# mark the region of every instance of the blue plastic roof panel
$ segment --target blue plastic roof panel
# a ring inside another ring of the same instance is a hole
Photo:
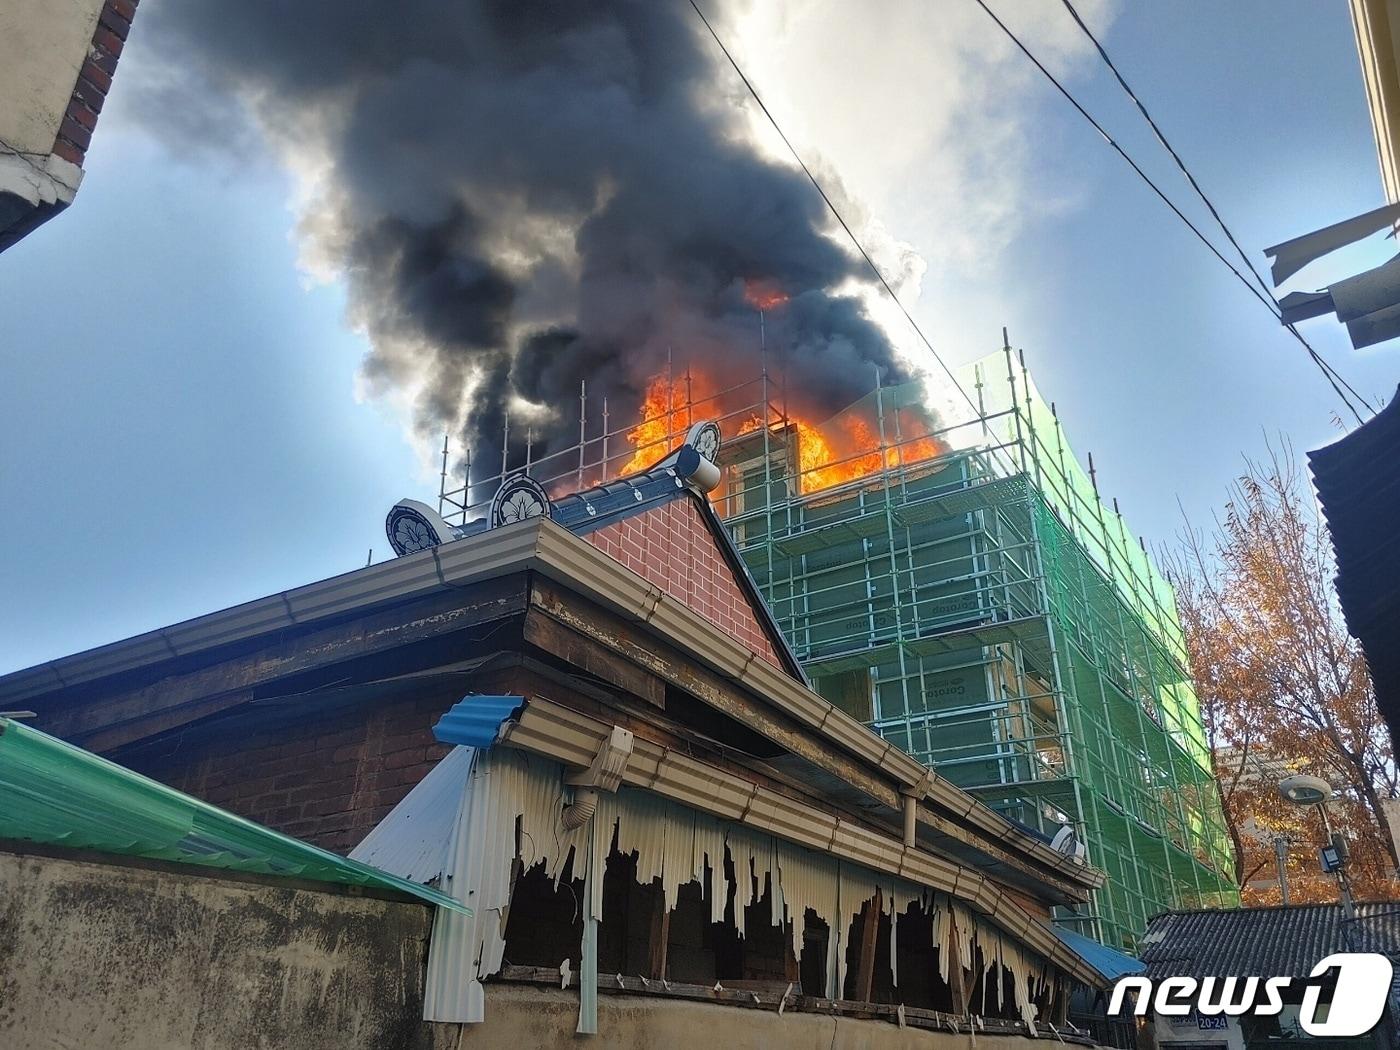
[[[468,695],[460,700],[442,716],[433,728],[434,736],[439,742],[488,749],[496,742],[501,725],[514,716],[525,704],[524,696],[508,695]]]
[[[1087,962],[1109,981],[1115,981],[1120,977],[1145,971],[1147,966],[1138,959],[1100,943],[1086,936],[1056,925],[1052,925],[1053,931],[1062,942]]]

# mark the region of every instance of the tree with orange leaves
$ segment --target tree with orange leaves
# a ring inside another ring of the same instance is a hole
[[[1295,772],[1324,777],[1335,791],[1327,813],[1351,849],[1347,869],[1357,899],[1397,897],[1396,848],[1383,803],[1397,797],[1397,772],[1388,731],[1379,713],[1362,651],[1349,635],[1332,586],[1334,572],[1330,540],[1311,490],[1304,484],[1291,448],[1285,444],[1262,461],[1248,460],[1209,536],[1188,527],[1179,551],[1169,560],[1168,573],[1175,587],[1207,737],[1213,753],[1225,817],[1236,852],[1235,875],[1245,904],[1279,903],[1280,893],[1274,876],[1276,839],[1287,842],[1287,877],[1292,902],[1336,900],[1337,880],[1321,871],[1318,852],[1326,839],[1320,814],[1285,801],[1278,793],[1277,781]]]

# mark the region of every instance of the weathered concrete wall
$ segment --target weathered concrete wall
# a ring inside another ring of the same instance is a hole
[[[431,931],[431,909],[424,905],[153,867],[0,852],[0,1048],[8,1050],[183,1050],[442,1050],[604,1047],[643,1050],[653,1047],[756,1050],[777,1046],[812,1050],[1043,1050],[1056,1042],[983,1034],[975,1038],[898,1026],[882,1021],[741,1008],[673,999],[603,995],[599,999],[600,1035],[587,1041],[576,1036],[578,992],[528,985],[488,984],[484,1025],[427,1025],[421,1021],[427,938]]]
[[[132,866],[0,852],[0,1046],[7,1050],[127,1050],[364,1048],[370,1050],[426,1047],[432,1034],[421,1020],[425,957],[433,910],[425,905]]]
[[[599,1034],[590,1041],[574,1035],[578,1012],[578,993],[543,987],[487,984],[486,1019],[482,1025],[466,1026],[460,1049],[508,1047],[544,1050],[592,1045],[621,1050],[694,1047],[709,1050],[863,1050],[1044,1050],[1048,1047],[1065,1050],[1058,1041],[983,1034],[974,1037],[898,1026],[887,1022],[804,1013],[751,1009],[708,1003],[611,995],[599,996]]]
[[[17,150],[44,156],[50,152],[71,97],[103,6],[103,0],[3,0],[0,4],[0,138]]]

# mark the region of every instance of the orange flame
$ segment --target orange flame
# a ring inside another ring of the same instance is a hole
[[[797,433],[796,448],[800,493],[808,494],[874,475],[885,469],[927,461],[949,450],[947,445],[929,433],[926,421],[913,412],[899,412],[897,435],[887,432],[882,444],[877,422],[848,411],[820,425],[795,416],[788,421]],[[634,452],[620,472],[625,474],[643,470],[669,452],[679,441],[692,421],[687,406],[687,394],[683,379],[669,384],[663,376],[651,381],[642,408],[642,421],[625,435]],[[691,394],[698,400],[706,397],[713,386],[704,376],[692,376]],[[764,421],[756,415],[738,426],[739,435],[757,431]],[[775,432],[784,429],[784,421],[780,418],[768,424]],[[705,414],[716,414],[712,405]]]
[[[756,309],[763,311],[769,311],[787,303],[791,298],[774,282],[767,279],[749,279],[744,282],[744,296],[747,303]]]
[[[675,381],[670,385],[669,396],[665,377],[657,377],[650,382],[641,410],[642,420],[625,435],[634,453],[620,468],[619,477],[645,470],[670,452],[673,445],[678,444],[690,422],[687,394],[684,381]]]

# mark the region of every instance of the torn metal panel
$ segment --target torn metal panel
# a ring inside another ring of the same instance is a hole
[[[1381,310],[1374,311],[1347,322],[1348,333],[1354,348],[1359,349],[1389,340],[1400,335],[1400,303]]]
[[[638,789],[602,794],[592,821],[573,832],[563,832],[559,818],[566,800],[565,766],[508,748],[472,752],[447,857],[443,887],[474,911],[471,916],[438,917],[430,949],[425,1019],[473,1023],[485,1019],[482,980],[500,971],[504,958],[504,930],[514,870],[542,862],[556,880],[572,853],[575,873],[585,879],[585,938],[596,938],[597,924],[605,921],[602,873],[615,839],[618,851],[637,856],[637,879],[645,884],[660,879],[671,908],[681,885],[698,881],[709,900],[710,921],[722,923],[731,900],[739,935],[745,936],[745,908],[770,889],[769,923],[787,923],[793,954],[799,957],[808,909],[830,929],[824,963],[825,997],[841,998],[845,977],[845,951],[854,918],[877,891],[899,912],[916,900],[933,913],[933,949],[946,980],[950,957],[971,969],[979,947],[990,980],[1001,981],[1002,965],[1012,974],[1012,986],[1004,990],[1028,1021],[1034,1018],[1034,991],[1047,978],[1049,962],[1010,933],[923,886],[822,852],[804,849],[755,828],[726,822]],[[596,1024],[596,980],[589,980],[589,944],[585,944],[579,1031],[588,1033]],[[951,945],[943,912],[958,909],[958,939]],[[726,857],[736,873],[733,897],[725,873]]]
[[[423,779],[349,854],[350,858],[372,865],[419,883],[437,882],[443,874],[446,851],[456,817],[459,803],[471,772],[474,748],[459,746],[450,751]]]
[[[1278,285],[1318,258],[1372,234],[1400,220],[1400,204],[1390,204],[1380,208],[1265,249],[1264,254],[1274,260],[1271,271],[1274,284]]]
[[[623,781],[724,821],[741,824],[832,857],[951,894],[995,920],[1033,948],[1090,985],[1102,984],[1100,977],[1053,935],[1048,925],[1036,920],[979,872],[923,850],[905,848],[901,840],[875,829],[816,809],[802,800],[780,793],[679,752],[638,738],[623,774]],[[519,747],[571,765],[585,765],[609,731],[606,724],[537,697],[510,728],[505,741],[511,748]],[[724,901],[715,898],[711,903],[715,921],[722,921]],[[703,823],[697,822],[697,865],[701,851],[698,841]],[[722,856],[722,852],[707,845],[706,853]]]
[[[1298,291],[1291,293],[1280,300],[1281,320],[1285,325],[1293,324],[1333,312],[1335,308],[1331,295],[1325,291],[1311,293]]]
[[[800,958],[802,950],[804,917],[809,909],[830,927],[825,966],[827,981],[825,997],[839,998],[836,974],[837,960],[843,956],[842,947],[843,929],[834,920],[840,910],[839,881],[835,876],[835,863],[832,858],[820,856],[798,847],[781,844],[778,851],[780,882],[785,908],[791,924],[791,936],[794,955]]]
[[[557,879],[565,862],[591,824],[573,832],[564,831],[558,821],[564,798],[562,767],[511,751],[477,751],[457,808],[452,836],[448,843],[442,889],[472,909],[473,914],[436,922],[430,947],[424,1019],[462,1023],[479,1022],[484,1018],[484,995],[480,980],[498,972],[503,960],[505,923],[516,859],[546,860],[549,876]]]
[[[1338,321],[1349,322],[1395,305],[1400,299],[1400,255],[1386,263],[1357,275],[1334,283],[1327,288],[1335,307]]]
[[[699,883],[709,903],[711,923],[723,923],[728,892],[720,892],[723,878],[725,848],[723,827],[718,820],[707,814],[697,813],[693,822],[694,838],[692,849],[694,881]]]

